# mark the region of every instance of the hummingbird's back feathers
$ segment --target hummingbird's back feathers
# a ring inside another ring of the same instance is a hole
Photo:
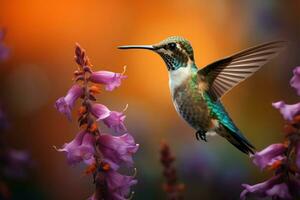
[[[204,68],[199,70],[198,73],[200,76],[204,76],[207,80],[209,85],[209,90],[208,92],[213,99],[215,100],[219,99],[226,93],[241,82],[252,75],[271,59],[275,56],[286,46],[286,42],[282,41],[275,41],[256,46],[245,50],[225,58],[212,63],[208,65]]]

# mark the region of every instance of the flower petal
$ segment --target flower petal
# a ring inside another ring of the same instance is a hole
[[[280,143],[276,144],[273,144],[271,145],[259,152],[257,152],[252,156],[253,160],[253,163],[259,167],[262,171],[265,167],[270,166],[275,162],[275,161],[284,159],[284,152],[286,151],[286,147],[284,144]]]
[[[280,101],[278,102],[272,103],[273,107],[277,108],[283,116],[285,120],[287,120],[291,121],[296,114],[300,113],[300,103],[298,103],[290,105],[284,103],[284,101]]]
[[[122,164],[123,163],[131,167],[133,163],[132,156],[138,149],[139,144],[136,144],[133,138],[130,134],[125,134],[123,135],[118,137],[109,135],[102,135],[100,136],[98,141],[100,145],[99,144],[99,148],[105,159],[107,159],[114,163],[118,166]]]
[[[97,118],[97,121],[107,118],[110,114],[111,112],[105,105],[101,104],[93,104],[91,110],[92,114]]]
[[[74,106],[74,105],[76,101],[83,93],[83,88],[78,85],[73,85],[69,91],[68,91],[66,96],[64,97],[59,98],[56,102],[55,106],[57,110],[61,113],[66,115],[69,120],[71,119],[71,111]]]
[[[126,128],[124,124],[124,121],[126,117],[123,113],[114,111],[112,111],[108,117],[103,120],[104,124],[108,126],[108,127],[113,129],[117,132],[127,131],[126,130]]]
[[[93,156],[95,151],[94,147],[95,143],[95,137],[91,134],[84,131],[80,131],[72,141],[63,145],[63,148],[57,150],[62,152],[66,152],[67,156],[68,163],[72,165],[78,163],[82,161],[86,161],[88,163],[93,161],[91,160]]]
[[[288,187],[286,183],[282,183],[280,184],[274,185],[273,187],[266,191],[266,195],[273,198],[278,198],[287,200],[292,199],[292,197],[289,191]]]
[[[118,172],[111,170],[105,174],[107,178],[106,178],[108,190],[109,199],[116,200],[126,200],[128,197],[130,193],[130,189],[133,185],[137,184],[137,180],[134,179],[134,177],[130,176],[123,175],[118,173]]]
[[[122,74],[108,71],[98,71],[96,72],[92,72],[91,76],[90,77],[90,81],[94,82],[95,83],[105,84],[106,85],[106,89],[107,91],[111,91],[115,89],[115,88],[120,86],[121,85],[121,81],[127,77]]]
[[[296,67],[293,71],[293,77],[291,78],[290,83],[291,87],[295,88],[297,92],[297,93],[300,97],[300,66]]]
[[[243,184],[241,185],[245,188],[240,195],[240,199],[242,200],[246,200],[247,197],[261,197],[259,198],[267,197],[268,194],[266,192],[270,189],[275,185],[280,183],[281,181],[281,176],[280,174],[276,176],[275,176],[268,180],[264,182],[253,185]]]

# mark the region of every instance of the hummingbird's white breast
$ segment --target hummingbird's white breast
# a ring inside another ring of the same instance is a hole
[[[202,121],[209,121],[212,127],[207,127],[206,131],[206,135],[211,136],[217,135],[215,131],[219,126],[219,122],[216,120],[211,120],[207,114],[205,114],[207,110],[205,104],[203,100],[195,103],[192,93],[186,88],[187,84],[186,81],[191,78],[194,72],[190,64],[186,67],[182,67],[176,70],[169,71],[169,85],[173,101],[174,106],[177,112],[181,118],[189,123],[193,128],[198,129]],[[198,87],[200,93],[203,89],[204,91],[207,86],[207,84],[201,81]],[[190,121],[192,119],[198,119],[197,116],[199,117],[199,122],[196,124],[194,124],[194,120]],[[187,112],[183,110],[188,110]]]

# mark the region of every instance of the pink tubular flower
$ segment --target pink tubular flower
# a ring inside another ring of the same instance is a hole
[[[124,124],[124,119],[125,121],[126,116],[121,112],[112,111],[108,117],[103,120],[103,121],[108,127],[113,129],[117,132],[126,131],[126,128]]]
[[[138,149],[139,144],[136,144],[133,138],[129,133],[123,135],[118,137],[109,135],[102,135],[100,136],[98,141],[100,145],[99,144],[99,148],[105,159],[109,160],[111,162],[115,165],[118,166],[123,163],[124,163],[129,166],[132,166],[133,163],[132,156]]]
[[[295,88],[297,92],[297,93],[300,97],[300,66],[296,67],[293,71],[293,76],[291,80],[290,79],[290,83],[291,87]]]
[[[300,103],[298,103],[290,105],[284,103],[284,101],[280,101],[278,102],[272,103],[273,107],[277,108],[283,116],[285,120],[291,121],[296,114],[300,113]]]
[[[74,106],[76,101],[83,93],[83,88],[78,85],[73,85],[69,91],[68,91],[66,96],[64,97],[59,98],[56,102],[55,106],[57,110],[61,113],[66,115],[69,120],[71,119],[71,111]]]
[[[247,184],[243,184],[241,185],[245,188],[242,192],[240,196],[241,200],[244,200],[248,197],[256,197],[261,198],[269,196],[269,197],[276,198],[285,199],[287,200],[292,198],[286,184],[281,182],[281,175],[277,175],[266,181],[252,186]]]
[[[275,162],[275,161],[284,159],[284,157],[283,155],[286,150],[286,146],[284,144],[280,143],[276,144],[273,144],[271,145],[259,152],[257,152],[252,156],[253,160],[253,163],[259,167],[262,171],[265,167],[270,166]]]
[[[105,89],[108,91],[112,91],[113,90],[121,85],[121,81],[126,78],[128,77],[126,76],[124,76],[123,73],[116,73],[108,71],[99,71],[95,72],[92,72],[92,73],[90,77],[90,81],[91,81],[95,83],[104,84],[106,85]]]
[[[266,191],[267,196],[288,200],[288,199],[292,199],[292,197],[289,191],[288,187],[286,183],[280,183],[282,184],[278,184],[274,186],[270,189]]]
[[[97,119],[97,121],[107,118],[109,116],[111,112],[105,105],[101,104],[93,104],[91,107],[91,112]]]
[[[129,195],[130,195],[130,187],[138,183],[134,176],[130,176],[122,175],[115,171],[111,170],[105,173],[108,191],[107,195],[109,200],[127,200]]]
[[[67,154],[67,159],[69,164],[76,164],[82,161],[88,161],[93,158],[91,157],[93,156],[95,151],[94,147],[95,143],[95,139],[93,135],[84,131],[80,131],[72,141],[63,145],[63,148],[57,150],[62,152],[66,152]]]

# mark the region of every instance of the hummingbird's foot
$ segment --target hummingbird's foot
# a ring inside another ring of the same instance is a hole
[[[199,140],[200,140],[200,139],[205,141],[206,143],[207,141],[206,136],[206,132],[202,130],[198,130],[195,135],[196,135],[196,139]]]

